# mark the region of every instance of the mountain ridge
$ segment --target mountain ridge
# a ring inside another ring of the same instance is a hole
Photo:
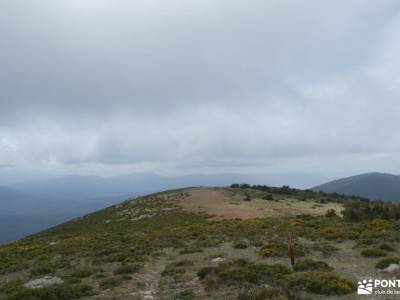
[[[371,200],[380,200],[385,201],[400,202],[400,176],[388,173],[370,172],[369,173],[365,173],[338,179],[321,184],[313,187],[312,190],[317,191],[321,191],[327,193],[336,193],[351,196],[358,196],[370,199]]]

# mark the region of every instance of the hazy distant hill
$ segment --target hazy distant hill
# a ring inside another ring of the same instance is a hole
[[[251,182],[258,181],[263,182],[263,180],[257,180],[257,176],[250,176],[235,174],[201,175],[173,176],[162,176],[151,173],[134,173],[131,174],[115,176],[106,178],[98,176],[82,176],[74,175],[51,179],[26,182],[10,185],[10,188],[37,196],[51,196],[59,198],[82,200],[119,195],[142,195],[167,189],[189,186],[210,185],[229,185],[233,182]]]
[[[35,193],[34,185],[32,184],[32,189],[25,189],[17,190],[16,187],[0,187],[0,243],[2,243],[14,240],[66,221],[70,219],[116,203],[128,197],[128,194],[118,195],[118,194],[99,197],[83,197],[83,191],[81,197],[73,185],[69,188],[76,193],[76,197],[71,196],[72,192],[68,195],[68,193],[64,196],[61,188],[58,194],[54,189],[54,193],[46,192],[44,188],[41,193]],[[43,187],[47,184],[52,185],[48,182],[42,183]]]
[[[313,190],[318,191],[322,191],[328,193],[337,193],[347,195],[355,195],[375,200],[395,201],[400,202],[400,176],[390,174],[378,173],[368,173],[336,180],[314,187]]]

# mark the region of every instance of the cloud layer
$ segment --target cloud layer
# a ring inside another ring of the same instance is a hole
[[[7,0],[0,4],[0,170],[11,168],[111,174],[128,171],[154,171],[167,173],[214,172],[313,172],[321,174],[348,174],[372,170],[400,173],[400,138],[397,133],[400,104],[400,62],[399,58],[400,4],[396,1],[273,1],[197,0],[193,1],[117,0],[40,0],[33,2]]]

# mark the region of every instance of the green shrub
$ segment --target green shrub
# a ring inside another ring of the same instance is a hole
[[[263,196],[262,199],[264,200],[273,201],[274,199],[273,195],[271,194],[267,194]]]
[[[395,251],[395,250],[391,245],[384,243],[385,244],[381,244],[379,247],[379,249],[387,251]]]
[[[391,264],[399,264],[400,262],[400,258],[398,257],[389,257],[381,260],[376,264],[376,268],[380,269],[384,269],[388,267]]]
[[[244,199],[244,201],[251,201],[252,200],[250,195],[247,195]]]
[[[3,298],[5,300],[61,300],[69,300],[78,299],[84,297],[93,296],[94,294],[92,287],[85,285],[74,286],[64,285],[58,285],[60,286],[43,288],[34,289],[30,289],[22,287]]]
[[[252,263],[244,259],[233,259],[222,263],[215,267],[205,267],[198,272],[198,276],[205,282],[207,286],[213,287],[217,287],[225,285],[236,285],[240,286],[249,285],[255,285],[263,283],[271,283],[276,282],[284,276],[292,272],[287,267],[280,265],[269,265]]]
[[[173,300],[194,300],[196,299],[195,292],[194,294],[193,290],[186,290],[179,293],[174,296]]]
[[[249,243],[247,241],[243,240],[238,240],[240,241],[235,241],[233,245],[234,248],[239,249],[245,249],[249,247]]]
[[[49,256],[46,254],[41,254],[37,256],[36,259],[38,261],[44,261],[49,260]]]
[[[330,218],[332,217],[336,217],[337,215],[335,210],[333,209],[328,209],[325,215],[325,216]]]
[[[200,279],[204,279],[207,275],[212,273],[217,269],[214,267],[205,267],[201,269],[197,272],[197,274]]]
[[[307,272],[297,273],[291,274],[286,277],[287,283],[289,289],[299,290],[303,290],[312,293],[324,295],[342,295],[352,293],[355,289],[355,284],[348,280],[340,277],[334,273],[326,272],[310,271],[312,272]]]
[[[331,271],[334,269],[326,263],[321,261],[318,261],[310,259],[303,259],[305,260],[301,260],[297,261],[294,267],[294,270],[297,271]]]
[[[261,255],[269,257],[283,257],[288,256],[288,246],[285,244],[283,243],[271,242],[261,248],[260,251]]]
[[[65,283],[70,284],[78,284],[82,282],[82,279],[78,277],[75,277],[67,276],[63,279],[65,279]]]
[[[188,247],[190,248],[185,248],[180,251],[179,254],[185,254],[200,253],[204,251],[201,248],[197,247]]]
[[[127,261],[129,259],[129,255],[127,253],[121,252],[116,252],[118,253],[113,253],[109,255],[106,259],[107,262],[120,262]]]
[[[319,251],[325,256],[327,256],[339,250],[338,248],[330,244],[324,243],[316,243],[318,244],[314,244],[312,247],[314,250]]]
[[[0,291],[6,294],[10,294],[10,293],[14,292],[19,289],[23,286],[23,282],[20,280],[12,280],[10,281],[5,283],[1,285],[0,286]]]
[[[288,256],[288,245],[284,243],[280,242],[271,242],[261,248],[260,250],[260,254],[267,257],[284,257]],[[295,257],[300,257],[305,255],[305,250],[306,250],[304,246],[300,244],[295,244],[294,249]]]
[[[387,256],[387,252],[381,249],[377,248],[370,248],[362,251],[361,254],[366,257],[382,257]]]
[[[71,274],[72,277],[81,278],[86,278],[99,271],[96,269],[80,269],[82,270],[77,270]]]
[[[186,273],[186,271],[185,267],[192,266],[193,264],[193,262],[189,260],[185,259],[179,261],[168,264],[162,272],[161,275],[164,276],[172,276]]]
[[[129,274],[136,273],[141,267],[141,265],[137,264],[133,264],[131,265],[122,265],[118,267],[118,268],[114,270],[114,274]]]
[[[46,275],[49,274],[53,273],[56,269],[56,267],[54,264],[50,263],[42,263],[35,265],[32,267],[30,272],[32,276]]]
[[[355,240],[358,238],[359,234],[357,231],[353,231],[352,228],[347,227],[340,226],[342,227],[338,227],[331,225],[333,226],[328,226],[321,228],[317,231],[319,236],[324,238],[327,240],[336,240],[334,241],[341,240]]]
[[[125,273],[123,275],[122,273],[119,277],[120,279],[125,281],[130,280],[132,280],[132,277],[129,275]]]
[[[283,296],[282,296],[281,292],[277,289],[275,288],[269,287],[267,288],[260,288],[240,293],[238,297],[238,300],[267,300],[265,299],[274,300],[283,300],[287,298]]]
[[[114,287],[119,286],[122,282],[122,280],[118,278],[112,277],[110,278],[106,278],[102,279],[99,283],[100,288],[105,289],[113,288]]]

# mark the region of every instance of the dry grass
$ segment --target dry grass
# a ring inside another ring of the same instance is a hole
[[[343,210],[343,206],[338,203],[331,203],[321,204],[314,201],[299,201],[295,199],[285,198],[278,201],[270,201],[255,197],[250,201],[244,201],[244,198],[239,195],[233,195],[227,189],[207,188],[194,188],[187,191],[189,195],[183,199],[179,199],[177,203],[185,212],[198,213],[204,213],[213,216],[214,219],[249,219],[271,217],[289,217],[304,214],[315,215],[313,216],[324,215],[329,209],[333,209],[339,214]]]

